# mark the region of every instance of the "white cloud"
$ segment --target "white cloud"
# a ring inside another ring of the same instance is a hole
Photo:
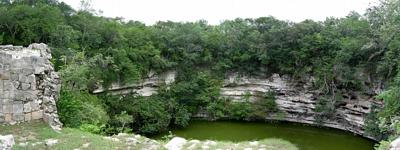
[[[195,21],[201,19],[207,20],[211,24],[218,24],[221,20],[232,19],[239,17],[244,18],[255,18],[265,16],[273,16],[283,20],[288,20],[298,22],[308,19],[319,20],[319,21],[323,20],[327,17],[343,17],[353,10],[363,14],[366,8],[368,8],[370,4],[375,5],[379,0],[92,0],[92,4],[94,9],[103,11],[103,15],[109,17],[122,17],[128,20],[136,20],[144,22],[147,24],[152,24],[158,21],[172,20],[173,21]],[[80,0],[61,0],[79,9],[80,4]]]

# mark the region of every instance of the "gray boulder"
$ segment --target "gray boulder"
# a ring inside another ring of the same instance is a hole
[[[173,139],[168,142],[168,143],[164,145],[165,148],[169,150],[181,150],[183,147],[187,142],[187,140],[183,138],[179,137],[174,137]]]
[[[58,140],[56,139],[47,139],[45,143],[46,146],[49,147],[56,145],[58,142]]]
[[[397,138],[397,139],[391,142],[390,146],[390,150],[400,150],[400,137]]]
[[[13,146],[15,143],[13,135],[9,135],[1,136],[0,134],[0,150],[11,150]]]

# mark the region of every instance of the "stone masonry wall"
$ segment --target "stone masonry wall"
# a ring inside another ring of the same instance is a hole
[[[28,47],[14,46],[10,45],[4,46],[0,46],[0,124],[13,124],[23,122],[28,122],[32,120],[43,120],[48,123],[55,129],[60,129],[61,125],[57,113],[56,103],[55,103],[59,96],[60,84],[59,76],[54,70],[53,66],[50,61],[51,59],[51,52],[47,45],[43,44],[32,44]]]

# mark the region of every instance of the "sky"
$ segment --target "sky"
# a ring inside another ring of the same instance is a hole
[[[143,22],[149,25],[153,24],[158,21],[165,21],[169,20],[178,22],[182,22],[202,20],[207,20],[209,24],[218,24],[224,20],[231,20],[237,18],[253,18],[269,16],[273,16],[279,19],[297,22],[300,22],[306,19],[312,19],[318,21],[322,21],[329,17],[344,17],[353,11],[363,14],[368,7],[377,4],[378,0],[91,0],[91,4],[93,9],[102,11],[102,16],[111,17],[122,17],[126,20],[134,20]],[[76,9],[80,9],[80,0],[61,0],[70,5]]]

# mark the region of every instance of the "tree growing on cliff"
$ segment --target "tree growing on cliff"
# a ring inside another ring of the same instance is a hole
[[[399,76],[400,40],[400,0],[383,0],[379,5],[370,7],[365,15],[352,12],[344,18],[328,18],[324,21],[319,22],[308,20],[297,23],[279,20],[273,17],[267,17],[227,20],[218,25],[209,25],[206,21],[188,22],[159,22],[150,26],[137,21],[125,21],[120,18],[109,18],[101,16],[88,9],[74,10],[64,3],[53,0],[0,0],[0,44],[28,45],[33,42],[47,42],[53,49],[54,62],[62,74],[63,80],[63,91],[59,102],[62,121],[75,127],[83,123],[107,123],[111,126],[116,125],[99,115],[114,117],[122,112],[114,112],[114,110],[126,111],[128,115],[132,115],[136,120],[128,126],[143,133],[151,133],[156,132],[172,124],[186,126],[191,114],[195,114],[200,109],[207,110],[216,118],[230,113],[241,119],[251,114],[252,109],[263,110],[274,110],[272,101],[264,101],[261,107],[254,108],[248,103],[234,103],[230,105],[220,99],[221,78],[227,73],[240,72],[255,75],[270,75],[275,73],[290,76],[295,80],[303,80],[303,77],[312,76],[314,88],[323,91],[316,109],[321,122],[325,119],[331,119],[342,91],[353,91],[373,95],[375,88],[381,89],[392,86],[379,97],[386,104],[377,115],[380,125],[379,131],[394,133],[397,126],[394,122],[399,115]],[[106,88],[113,83],[134,83],[147,76],[150,71],[161,72],[168,70],[177,70],[179,75],[176,81],[168,90],[149,101],[132,97],[131,100],[110,102],[107,98],[96,104],[87,102],[100,97],[88,94],[100,85]],[[83,110],[93,108],[99,111],[93,115],[94,120],[76,112],[88,114]],[[232,106],[231,110],[223,110],[227,106]],[[136,104],[137,100],[144,104]],[[158,111],[151,112],[150,108]],[[103,109],[108,110],[106,115]],[[108,108],[103,108],[106,103]]]

